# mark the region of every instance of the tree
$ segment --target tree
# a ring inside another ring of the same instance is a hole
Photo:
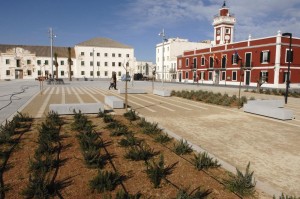
[[[68,47],[68,58],[69,72],[69,80],[72,81],[71,70],[71,66],[72,62],[71,57],[71,47]]]
[[[56,79],[58,79],[58,64],[57,57],[58,55],[55,51],[54,55],[55,61],[56,72],[55,73]]]

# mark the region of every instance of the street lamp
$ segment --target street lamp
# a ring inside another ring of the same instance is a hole
[[[49,33],[51,48],[50,47],[51,59],[51,64],[52,76],[54,79],[53,68],[53,38],[57,36],[55,35],[54,34],[52,28],[49,28]]]
[[[291,53],[292,36],[292,33],[283,33],[282,36],[287,37],[285,36],[289,36],[289,53],[287,54],[288,64],[288,69],[286,83],[285,101],[285,104],[287,104],[288,94],[289,85],[290,81],[290,65],[292,56],[291,55],[292,51]]]
[[[164,89],[164,42],[167,41],[166,36],[164,30],[164,28],[160,34],[159,32],[159,36],[163,37],[162,38],[162,86]]]

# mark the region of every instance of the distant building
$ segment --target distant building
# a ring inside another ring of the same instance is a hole
[[[170,38],[163,42],[156,45],[156,79],[161,80],[163,75],[164,77],[164,81],[176,81],[177,77],[177,56],[181,55],[185,50],[195,49],[194,50],[205,48],[211,46],[210,41],[196,42],[191,42],[187,40],[189,39],[174,38]],[[164,67],[163,69],[162,65],[163,63]],[[165,60],[162,62],[163,58]],[[164,45],[164,49],[163,51],[163,47]]]
[[[295,55],[300,54],[300,38],[292,38],[292,49],[290,53],[289,48],[289,37],[283,37],[280,31],[274,36],[256,39],[252,39],[250,35],[247,41],[233,42],[233,39],[235,19],[233,15],[229,13],[229,10],[224,3],[222,7],[219,11],[219,14],[215,16],[213,24],[214,26],[214,39],[212,47],[195,50],[192,48],[182,53],[177,59],[177,74],[179,82],[197,82],[207,84],[233,85],[256,86],[261,83],[262,87],[275,88],[285,88],[287,79],[289,56],[290,58],[290,87],[296,88],[300,88],[300,57]]]
[[[153,76],[152,73],[154,69],[155,71],[155,66],[152,62],[148,61],[136,61],[135,63],[136,65],[134,73],[136,74],[138,73],[142,74],[142,75],[147,77],[151,77]]]
[[[131,47],[107,38],[95,38],[90,40],[80,43],[71,48],[71,61],[72,59],[71,71],[69,71],[68,60],[68,47],[53,47],[53,54],[57,52],[58,58],[57,60],[58,64],[58,78],[68,78],[70,72],[73,78],[109,78],[112,76],[112,72],[116,72],[118,78],[125,73],[124,63],[128,63],[129,68],[135,66],[134,49]],[[50,74],[53,78],[52,69],[54,74],[56,69],[54,65],[51,67],[51,57],[50,46],[38,46],[16,45],[10,45],[0,44],[0,79],[34,79],[41,76],[50,77]]]

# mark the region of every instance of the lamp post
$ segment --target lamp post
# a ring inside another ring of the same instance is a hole
[[[164,90],[164,42],[167,40],[166,37],[164,30],[164,28],[160,34],[159,32],[159,36],[163,37],[162,38],[162,86]]]
[[[52,76],[54,79],[53,68],[53,38],[56,37],[53,32],[52,28],[49,28],[49,32],[50,42],[50,47],[51,59],[51,63],[50,61],[51,65]]]
[[[288,94],[289,85],[290,81],[290,65],[292,56],[291,55],[292,51],[291,53],[292,36],[292,33],[283,33],[282,36],[287,37],[285,36],[289,36],[289,53],[287,54],[288,64],[288,69],[286,83],[285,101],[285,104],[287,104]]]

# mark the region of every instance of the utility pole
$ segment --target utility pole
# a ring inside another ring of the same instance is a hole
[[[52,76],[54,79],[53,66],[53,38],[56,37],[53,32],[52,28],[49,28],[49,32],[50,42],[50,46],[51,60],[50,62],[51,66]]]

